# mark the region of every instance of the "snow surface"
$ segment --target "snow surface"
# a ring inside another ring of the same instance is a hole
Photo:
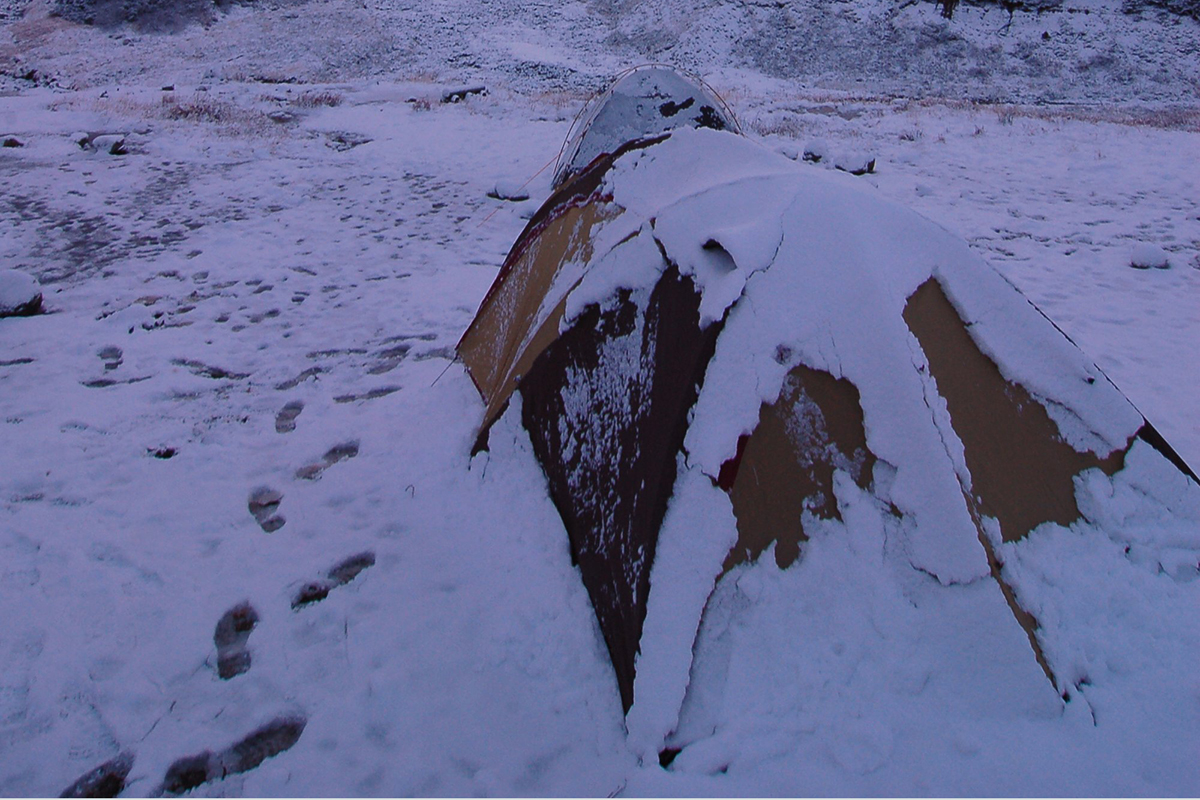
[[[49,314],[0,322],[0,794],[53,796],[123,749],[136,753],[127,795],[151,794],[175,759],[227,747],[274,718],[302,715],[308,722],[297,745],[253,770],[197,788],[196,794],[1195,794],[1200,790],[1196,508],[1179,479],[1139,445],[1137,471],[1081,478],[1086,520],[1069,529],[1037,530],[1007,556],[1056,646],[1052,656],[1088,680],[1080,702],[1061,704],[988,578],[950,587],[914,572],[875,502],[846,481],[836,487],[845,522],[824,522],[797,565],[781,573],[769,556],[723,580],[710,602],[691,669],[714,694],[700,697],[662,669],[662,691],[625,721],[603,643],[526,435],[511,411],[491,429],[490,452],[469,456],[483,405],[452,351],[530,210],[486,195],[552,164],[575,114],[608,77],[636,62],[663,58],[703,74],[765,147],[793,155],[812,139],[879,156],[876,175],[828,177],[910,206],[964,239],[1069,334],[1193,466],[1200,462],[1200,240],[1195,21],[1120,14],[1119,2],[1081,2],[1059,13],[1015,16],[963,6],[948,26],[930,5],[857,4],[824,12],[749,3],[342,2],[235,9],[212,25],[168,37],[94,31],[54,20],[38,0],[1,29],[0,127],[26,146],[0,149],[0,265],[40,279]],[[246,600],[258,611],[246,674],[220,681],[213,632],[222,613]],[[692,506],[706,538],[688,550],[688,519],[670,512],[658,553],[720,551],[731,532],[716,493]],[[292,611],[295,594],[347,557],[368,550],[377,562],[323,600]],[[279,491],[283,526],[267,534],[247,507],[256,488]],[[704,562],[665,559],[680,590],[704,594]],[[1130,270],[1134,242],[1162,246],[1174,269]],[[81,150],[77,132],[125,135],[128,156]],[[736,257],[753,260],[758,241],[727,229],[719,243]],[[647,622],[681,640],[665,590]],[[442,90],[478,82],[490,93],[443,106]],[[669,771],[658,767],[656,740],[687,746]],[[358,454],[304,476],[352,440]],[[548,168],[528,185],[534,204],[549,192]],[[865,59],[863,24],[884,42]]]

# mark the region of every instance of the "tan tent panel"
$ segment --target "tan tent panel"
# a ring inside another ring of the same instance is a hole
[[[738,455],[723,466],[717,483],[730,494],[740,538],[725,560],[723,571],[756,558],[770,545],[775,542],[775,561],[783,569],[798,559],[801,543],[806,540],[801,518],[806,512],[823,519],[840,518],[833,490],[834,471],[845,470],[864,490],[870,485],[875,458],[867,447],[858,392],[851,382],[801,365],[790,372],[777,402],[763,405],[757,427],[751,435],[741,438]]]
[[[1075,496],[1074,478],[1086,469],[1098,468],[1110,476],[1122,467],[1127,446],[1102,458],[1091,452],[1079,452],[1064,440],[1043,406],[1022,386],[1004,379],[995,363],[982,353],[936,280],[931,278],[908,299],[903,316],[927,357],[938,391],[947,401],[953,427],[963,443],[972,485],[964,487],[977,514],[998,519],[1004,542],[1018,541],[1040,524],[1050,521],[1067,526],[1081,517]]]
[[[488,406],[485,420],[489,424],[508,400],[520,376],[526,373],[536,358],[557,336],[563,310],[560,302],[546,315],[539,314],[550,288],[566,264],[590,262],[593,256],[592,233],[597,226],[620,215],[620,210],[611,204],[594,201],[581,205],[568,205],[523,239],[525,246],[514,250],[505,266],[505,280],[497,282],[458,346],[458,351]]]

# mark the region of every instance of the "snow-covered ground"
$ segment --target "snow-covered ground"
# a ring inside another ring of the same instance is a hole
[[[894,74],[853,55],[852,20],[826,35],[827,52],[786,46],[803,28],[762,43],[780,12],[804,21],[811,11],[732,3],[326,2],[234,10],[213,25],[169,37],[97,31],[55,20],[37,0],[0,30],[0,134],[24,145],[0,148],[0,264],[40,278],[48,314],[0,322],[0,794],[56,794],[99,763],[132,751],[128,795],[153,794],[176,759],[227,748],[276,719],[307,721],[296,745],[254,769],[202,785],[200,794],[1023,793],[1196,794],[1200,789],[1200,683],[1184,661],[1155,664],[1137,651],[1109,664],[1175,694],[1100,698],[1096,725],[1034,692],[1019,706],[1020,679],[990,698],[984,677],[964,700],[920,689],[964,657],[962,630],[934,630],[897,616],[903,635],[872,655],[869,626],[847,610],[842,627],[809,618],[795,634],[839,656],[814,658],[787,698],[807,712],[802,722],[741,718],[717,757],[694,753],[669,772],[633,755],[602,639],[526,436],[510,414],[492,431],[490,455],[469,456],[483,404],[451,352],[528,215],[548,192],[551,162],[586,96],[622,67],[655,57],[703,72],[763,146],[794,155],[818,139],[835,153],[877,156],[878,171],[859,180],[966,238],[1087,352],[1193,466],[1200,464],[1200,134],[1198,24],[1148,15],[1125,18],[1112,3],[1017,19],[1002,36],[1002,12],[963,8],[948,28],[927,4],[895,11]],[[1199,581],[1156,585],[1147,577],[1102,622],[1170,636],[1170,621],[1197,607]],[[224,613],[246,601],[257,611],[245,674],[221,680],[213,631]],[[767,594],[823,568],[860,575],[851,551],[830,544],[796,570],[756,579]],[[886,28],[885,6],[830,4],[821,20],[859,14]],[[375,562],[342,586],[326,575],[347,558],[370,551]],[[1167,252],[1170,269],[1132,269],[1135,250],[1148,243]],[[841,596],[827,579],[828,601],[878,612],[889,595]],[[524,204],[487,198],[498,182],[521,184],[535,173]],[[446,87],[479,81],[489,94],[443,105]],[[311,582],[326,581],[327,598],[291,608]],[[938,41],[906,62],[899,55],[923,31]],[[947,48],[963,50],[954,70],[936,67]],[[1161,652],[1200,654],[1200,643],[1187,639]],[[1080,101],[1074,106],[1017,104],[1038,99]],[[890,679],[870,671],[910,663]],[[963,590],[963,619],[978,598]]]

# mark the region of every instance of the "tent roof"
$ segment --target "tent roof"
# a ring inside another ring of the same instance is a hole
[[[686,78],[670,67],[651,65],[632,69],[615,81],[608,90],[595,98],[584,108],[573,132],[569,135],[552,183],[557,187],[577,175],[602,154],[613,154],[624,144],[682,127],[703,127],[721,130],[738,130],[733,116],[716,95],[697,81]]]

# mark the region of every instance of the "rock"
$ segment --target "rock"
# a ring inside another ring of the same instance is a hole
[[[529,193],[523,185],[511,180],[499,180],[487,194],[488,197],[505,201],[520,202],[530,199]]]
[[[343,152],[365,144],[370,143],[373,139],[357,133],[342,131],[335,131],[325,133],[326,141],[326,145],[339,152]]]
[[[776,152],[777,152],[793,161],[800,160],[802,154],[800,149],[792,143],[784,143],[776,146]],[[672,748],[668,748],[670,751]]]
[[[126,139],[124,135],[120,134],[106,134],[95,137],[92,141],[93,148],[98,152],[105,152],[111,155],[123,155],[127,154],[126,143]]]
[[[26,145],[14,136],[5,136],[0,146],[7,148],[20,148]]]
[[[106,152],[112,155],[124,155],[128,153],[126,145],[126,134],[119,132],[81,132],[75,134],[73,138],[81,149],[97,152]]]
[[[16,316],[32,316],[42,312],[42,294],[37,279],[16,270],[0,269],[0,318]]]
[[[486,87],[482,85],[473,85],[448,89],[442,93],[441,103],[453,103],[462,101],[468,96],[474,94],[486,95],[487,91]]]
[[[834,163],[836,169],[855,175],[861,175],[874,173],[876,164],[876,157],[873,155],[861,154],[846,154],[837,158]]]
[[[1165,269],[1170,267],[1169,254],[1160,247],[1149,243],[1138,243],[1131,254],[1130,266],[1137,269],[1148,269],[1152,268]]]
[[[819,163],[829,157],[829,148],[827,144],[824,140],[817,139],[809,142],[804,147],[802,153],[802,160],[811,163]]]

